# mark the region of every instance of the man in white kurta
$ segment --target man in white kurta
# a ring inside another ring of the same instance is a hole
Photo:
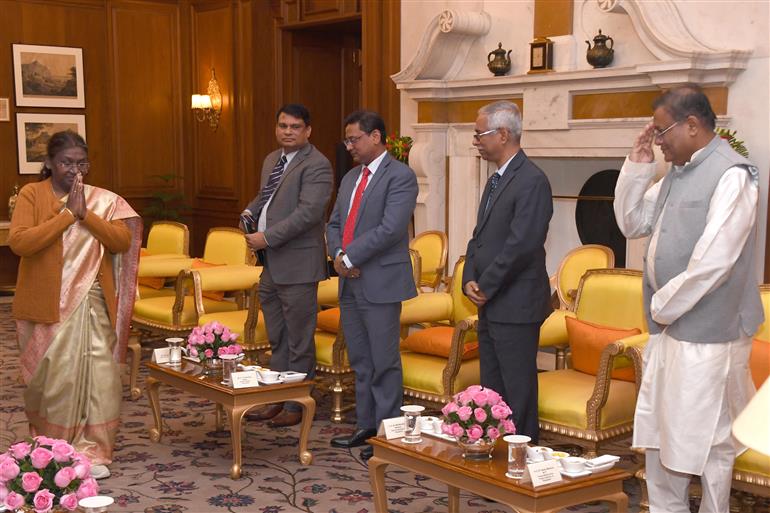
[[[713,111],[698,87],[674,89],[656,101],[654,119],[641,133],[622,169],[616,187],[614,209],[621,231],[629,238],[650,236],[644,271],[650,294],[647,311],[651,334],[644,356],[644,372],[636,410],[633,446],[646,448],[646,469],[651,513],[689,513],[688,490],[691,475],[701,476],[703,495],[700,512],[728,512],[733,461],[739,449],[731,436],[731,422],[744,407],[754,392],[748,369],[752,333],[762,316],[755,311],[759,296],[753,270],[747,284],[730,284],[736,278],[735,265],[754,267],[753,260],[758,187],[756,169],[739,157],[732,160],[731,149],[713,133]],[[662,283],[658,267],[668,266],[669,244],[677,244],[677,238],[665,237],[672,222],[686,229],[690,214],[693,220],[705,216],[692,236],[694,244],[684,267]],[[719,330],[724,323],[701,313],[697,328],[691,315],[709,301],[709,296],[731,287],[740,289],[741,300],[724,303],[721,314],[750,321],[736,323],[737,330]],[[673,164],[667,178],[652,185],[655,176],[652,143],[660,146],[665,158]],[[691,183],[710,164],[716,187],[698,192]],[[714,151],[725,156],[714,167],[708,157]],[[704,337],[701,327],[719,334]],[[688,189],[675,185],[690,179]],[[700,193],[707,200],[698,202]]]

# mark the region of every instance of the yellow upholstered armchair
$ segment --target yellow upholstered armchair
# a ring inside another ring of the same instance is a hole
[[[540,429],[556,438],[586,446],[588,456],[595,455],[601,443],[630,435],[633,429],[633,419],[641,370],[624,354],[628,347],[644,344],[648,337],[643,308],[641,272],[623,269],[599,269],[587,271],[580,280],[574,306],[575,317],[566,319],[572,358],[572,368],[540,373],[538,405]]]
[[[563,258],[555,275],[551,277],[551,283],[559,300],[559,307],[553,311],[541,326],[539,343],[540,347],[554,347],[556,359],[555,369],[565,369],[568,343],[565,318],[574,316],[573,312],[576,292],[581,278],[588,269],[614,268],[614,253],[610,248],[600,245],[584,245],[573,249]]]
[[[463,255],[455,265],[448,292],[450,303],[449,326],[432,326],[413,331],[401,344],[401,357],[403,372],[404,396],[411,402],[421,403],[433,408],[441,408],[457,391],[462,390],[471,385],[480,383],[480,377],[477,335],[476,337],[477,311],[476,307],[462,292],[462,276],[465,260]]]
[[[148,263],[160,260],[183,258],[189,257],[189,232],[186,225],[172,221],[157,221],[152,224],[148,236],[147,247],[142,249],[140,259],[140,272],[138,282],[138,294],[140,298],[144,298],[174,295],[174,288],[165,286],[168,279],[163,276],[149,276],[143,273]]]
[[[439,231],[426,231],[419,234],[410,242],[409,247],[419,253],[421,260],[421,271],[418,288],[426,287],[434,291],[438,290],[446,270],[448,254],[448,243],[446,233]]]

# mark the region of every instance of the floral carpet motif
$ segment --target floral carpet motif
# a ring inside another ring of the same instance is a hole
[[[116,501],[110,512],[179,513],[229,512],[289,513],[302,512],[333,513],[374,513],[368,469],[358,456],[359,450],[332,449],[329,445],[330,438],[352,432],[351,424],[334,424],[329,421],[330,402],[325,397],[320,399],[310,438],[309,449],[313,456],[312,466],[301,466],[297,456],[299,427],[273,428],[262,422],[245,422],[242,478],[234,482],[229,477],[232,456],[229,431],[216,431],[214,427],[214,407],[212,403],[162,385],[160,395],[164,429],[163,441],[156,443],[149,441],[148,428],[154,423],[146,396],[131,402],[125,386],[122,408],[122,424],[117,440],[110,478],[100,481],[101,493],[112,496]],[[9,304],[0,304],[0,451],[28,435],[22,400],[23,387],[19,382],[18,352]],[[446,488],[442,483],[391,466],[386,481],[390,511],[394,513],[416,513],[445,512],[447,508]],[[466,513],[511,513],[510,508],[461,491],[461,512]],[[623,457],[622,466],[630,470],[638,465],[624,443],[608,450]],[[638,511],[639,487],[633,478],[624,483],[634,511]],[[594,503],[568,508],[568,512],[593,513],[608,511],[606,505]]]

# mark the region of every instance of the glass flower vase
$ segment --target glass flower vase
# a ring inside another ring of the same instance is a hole
[[[474,441],[469,440],[467,437],[456,437],[457,443],[463,452],[463,458],[470,461],[486,461],[492,459],[492,453],[495,447],[497,440],[490,440],[482,438]]]
[[[210,377],[221,376],[223,371],[223,361],[218,358],[208,358],[203,361],[204,374]]]

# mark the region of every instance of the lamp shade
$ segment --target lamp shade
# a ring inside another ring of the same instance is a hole
[[[193,94],[191,100],[191,107],[194,109],[211,109],[212,105],[210,97],[207,95]]]
[[[765,455],[770,456],[770,379],[767,379],[746,407],[739,415],[733,424],[733,433],[737,440],[746,446]]]

